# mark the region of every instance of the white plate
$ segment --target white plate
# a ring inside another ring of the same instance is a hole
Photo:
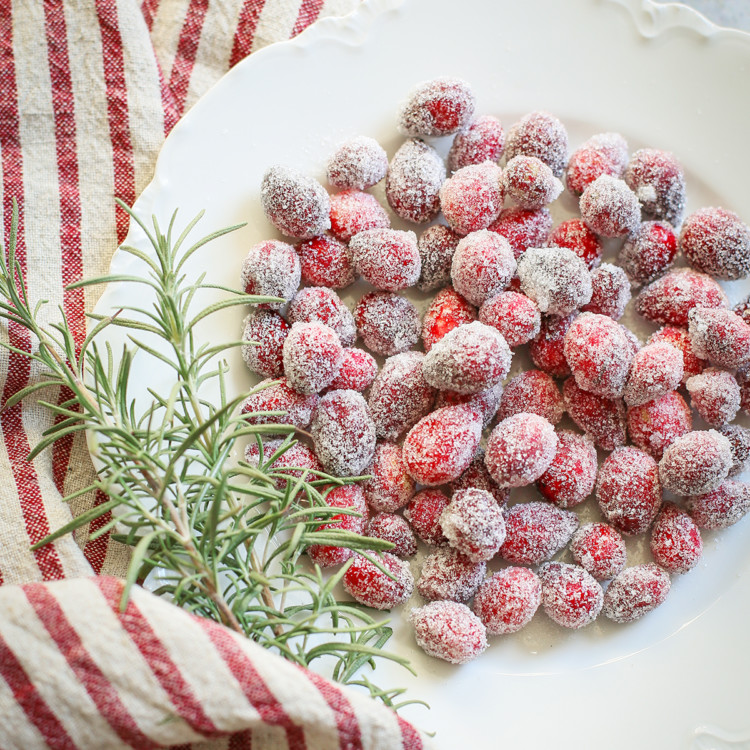
[[[190,265],[188,273],[207,271],[210,282],[237,286],[241,261],[250,245],[275,235],[258,205],[260,178],[269,165],[281,162],[322,178],[326,157],[340,140],[359,134],[373,135],[392,154],[400,141],[394,126],[395,107],[416,82],[440,75],[457,75],[473,83],[481,111],[498,115],[507,126],[527,110],[546,109],[558,115],[569,128],[573,148],[593,132],[622,131],[633,148],[647,145],[674,151],[687,168],[690,208],[720,204],[750,219],[750,153],[745,135],[750,117],[750,35],[718,29],[682,5],[655,6],[648,0],[543,0],[494,3],[483,0],[371,0],[346,20],[325,20],[294,41],[266,48],[232,70],[194,107],[168,138],[158,161],[155,177],[134,208],[143,218],[155,214],[164,226],[177,206],[184,221],[205,207],[204,232],[246,220],[249,226],[213,244]],[[710,748],[750,747],[750,646],[746,636],[750,607],[750,550],[747,521],[707,541],[703,563],[684,577],[676,577],[667,604],[638,623],[623,628],[597,624],[574,634],[546,625],[539,614],[529,631],[493,642],[490,650],[473,664],[455,669],[420,654],[407,627],[398,628],[393,647],[411,658],[420,678],[411,681],[400,671],[392,678],[432,705],[432,711],[411,707],[404,714],[424,729],[436,731],[439,748]],[[234,309],[202,334],[214,341],[236,339],[244,312]],[[110,285],[96,308],[108,313],[141,293],[130,285]],[[168,388],[169,377],[135,363],[136,396],[147,386]],[[113,273],[144,272],[131,257],[118,251],[112,262]],[[235,351],[231,389],[248,388],[248,374]],[[746,281],[725,285],[734,301],[749,291]],[[148,249],[141,232],[133,228],[127,242]],[[110,328],[111,343],[119,347],[119,331]]]

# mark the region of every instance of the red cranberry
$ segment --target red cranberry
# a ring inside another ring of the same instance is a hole
[[[709,492],[688,497],[685,506],[698,527],[709,530],[726,528],[738,522],[750,511],[750,483],[733,480],[726,480],[713,490]]]
[[[450,282],[450,272],[455,249],[461,237],[447,226],[437,224],[425,229],[418,238],[418,249],[421,261],[421,273],[416,285],[420,291],[427,292],[441,288]]]
[[[299,322],[293,324],[285,340],[283,350],[284,370],[288,383],[297,391],[304,394],[319,393],[331,383],[338,373],[342,361],[343,351],[338,335],[331,327],[317,322],[303,323]]]
[[[581,219],[570,219],[563,222],[554,229],[550,236],[547,245],[555,247],[567,248],[583,260],[589,270],[593,270],[600,264],[603,251],[602,243],[598,236],[588,228]]]
[[[720,208],[703,208],[687,217],[683,225],[680,237],[680,248],[689,264],[697,270],[706,273],[715,278],[729,280],[741,279],[750,274],[750,228],[733,212]]]
[[[649,344],[637,352],[633,360],[631,370],[623,394],[625,400],[628,406],[638,406],[657,399],[678,388],[682,381],[683,373],[683,358],[681,352],[670,344],[657,342]]]
[[[241,407],[241,412],[250,425],[268,425],[279,424],[292,425],[298,428],[306,428],[310,423],[313,410],[319,400],[316,394],[304,395],[292,389],[286,378],[276,381],[269,379],[261,381],[251,393]],[[267,414],[267,412],[281,412],[281,414]]]
[[[584,262],[572,251],[565,248],[549,247],[547,248],[530,248],[518,259],[518,273],[523,293],[534,301],[542,313],[553,315],[567,315],[590,301],[592,292],[591,276]]]
[[[419,538],[427,545],[436,546],[447,544],[447,540],[443,533],[440,523],[441,514],[449,502],[449,498],[439,490],[427,489],[416,494],[411,500],[403,513]]]
[[[455,290],[473,304],[478,306],[507,287],[516,270],[516,263],[508,241],[497,233],[486,230],[481,230],[467,235],[457,245],[452,262],[451,277]]]
[[[496,164],[488,162],[481,164],[468,166],[460,169],[444,182],[439,193],[442,213],[450,226],[457,234],[464,235],[486,228],[498,217],[503,204],[504,192],[501,168]]]
[[[734,476],[744,471],[750,459],[750,428],[734,424],[729,424],[720,427],[719,432],[726,437],[730,442],[733,460],[733,465],[728,476]]]
[[[242,355],[246,364],[251,371],[267,377],[280,377],[283,373],[283,345],[290,328],[286,321],[277,313],[273,311],[255,308],[245,319],[242,338],[245,343],[242,347]]]
[[[607,154],[586,144],[572,153],[568,163],[565,177],[567,186],[571,193],[576,196],[580,196],[590,184],[602,175],[608,175],[617,178],[621,177],[621,171],[615,163],[611,160]]]
[[[529,342],[538,335],[541,325],[541,315],[536,303],[524,295],[516,292],[506,291],[496,295],[485,302],[479,310],[479,319],[481,323],[493,327],[501,333],[509,346],[513,348]]]
[[[519,155],[508,161],[505,169],[502,174],[505,191],[510,200],[521,208],[529,210],[537,210],[544,207],[556,199],[562,192],[563,186],[559,179],[555,177],[550,167],[536,157]]]
[[[587,434],[594,442],[597,447],[610,452],[626,442],[626,409],[622,399],[610,399],[593,394],[583,390],[576,384],[575,379],[571,377],[566,380],[563,385],[563,396],[566,410],[575,424]]]
[[[419,339],[421,325],[418,311],[411,301],[397,294],[388,292],[370,292],[361,298],[354,311],[354,315],[358,333],[365,345],[374,353],[386,356],[402,353],[413,347]]]
[[[494,557],[505,539],[506,531],[503,514],[494,497],[488,492],[475,487],[455,492],[440,518],[441,526],[450,546],[467,556],[472,561],[487,561]]]
[[[447,406],[464,405],[478,412],[482,419],[483,428],[488,426],[497,412],[503,391],[502,383],[498,382],[494,385],[475,394],[463,394],[452,391],[439,391],[435,402],[435,408],[440,408]]]
[[[347,242],[355,235],[363,231],[377,229],[385,229],[390,227],[390,220],[384,209],[373,195],[357,190],[346,190],[332,196],[330,217],[331,223],[331,233],[342,242]]]
[[[395,545],[390,552],[401,559],[413,557],[417,551],[417,542],[413,531],[405,519],[401,516],[389,513],[379,513],[371,518],[365,532],[366,536],[390,542]]]
[[[376,446],[372,463],[368,470],[371,478],[365,481],[362,485],[369,507],[378,512],[391,513],[407,504],[415,492],[415,483],[406,471],[400,446],[392,443],[380,442]]]
[[[506,529],[506,538],[500,550],[500,555],[509,562],[516,564],[536,565],[551,558],[568,544],[579,523],[577,515],[573,512],[560,509],[553,505],[543,502],[534,501],[516,504],[505,511]]]
[[[672,266],[677,253],[677,237],[671,225],[665,222],[655,221],[648,221],[642,223],[636,233],[627,239],[620,251],[618,259],[621,266],[632,282],[638,285],[650,282]]]
[[[429,352],[433,346],[449,332],[463,324],[472,322],[477,319],[476,309],[451,287],[447,287],[439,292],[434,298],[424,317],[422,324],[422,338],[425,352]]]
[[[634,152],[624,174],[625,181],[637,196],[647,217],[668,221],[674,226],[679,226],[684,214],[686,198],[686,189],[683,169],[673,154],[662,150],[646,148]]]
[[[651,552],[655,562],[670,573],[684,573],[696,566],[702,554],[703,545],[699,529],[688,514],[673,503],[665,502],[652,528],[650,544]]]
[[[686,386],[691,398],[691,404],[706,423],[713,427],[720,427],[733,420],[740,407],[741,394],[740,387],[732,373],[712,367],[708,367],[701,374],[692,377],[687,381]]]
[[[372,355],[362,349],[356,348],[343,348],[341,367],[337,375],[329,385],[330,390],[344,390],[349,389],[362,392],[371,385],[377,374],[378,370],[377,362]]]
[[[276,240],[269,240],[253,246],[243,262],[241,274],[241,283],[246,294],[280,298],[283,302],[273,302],[263,303],[264,307],[278,311],[284,304],[293,298],[300,283],[301,273],[299,259],[296,252],[292,246]]]
[[[463,664],[475,658],[487,648],[486,630],[482,622],[464,604],[448,601],[436,601],[411,611],[410,620],[414,626],[417,644],[429,655],[454,664]]]
[[[472,120],[475,107],[475,96],[469,84],[459,78],[443,77],[421,83],[411,91],[399,114],[398,126],[401,133],[411,136],[443,136],[458,132]]]
[[[414,586],[414,579],[407,562],[403,561],[388,552],[381,553],[380,562],[390,575],[384,572],[372,562],[360,554],[355,554],[352,563],[345,573],[343,580],[344,588],[357,602],[379,610],[390,609],[405,601],[411,596]],[[369,553],[374,557],[375,553]]]
[[[732,458],[731,445],[728,439],[715,430],[692,431],[678,438],[667,447],[660,462],[659,467],[661,480],[666,488],[678,495],[693,495],[705,493],[717,488],[728,475],[733,463]]]
[[[593,491],[596,480],[598,465],[596,449],[591,438],[567,430],[563,430],[558,433],[558,448],[552,463],[537,481],[536,485],[543,497],[561,508],[570,508],[581,503]]]
[[[487,629],[488,634],[497,635],[516,632],[529,623],[539,606],[541,599],[541,583],[537,575],[528,568],[518,567],[507,567],[495,573],[482,584],[473,601],[473,609]]]
[[[441,157],[432,147],[418,139],[412,139],[405,142],[398,150],[390,162],[386,178],[386,197],[389,205],[400,218],[416,223],[424,223],[435,217],[439,210],[439,190],[446,177],[445,166]]]
[[[289,305],[287,313],[287,318],[290,324],[301,322],[307,323],[318,322],[331,327],[337,334],[343,346],[351,347],[356,339],[356,326],[352,313],[337,294],[333,290],[323,287],[312,287],[299,290]]]
[[[549,209],[528,210],[516,207],[502,210],[497,220],[490,225],[488,229],[506,238],[511,246],[516,260],[530,247],[543,247],[547,242],[553,222]]]
[[[680,394],[674,391],[647,403],[628,409],[627,417],[628,433],[634,445],[653,456],[657,460],[661,459],[664,450],[676,439],[692,430],[692,414],[690,408]]]
[[[332,237],[327,235],[320,235],[300,244],[298,249],[301,269],[301,278],[305,284],[316,286],[323,286],[338,289],[349,286],[355,279],[355,274],[352,256],[348,246]]]
[[[345,509],[354,513],[344,513],[333,515],[324,523],[316,528],[318,532],[323,531],[338,530],[352,532],[358,534],[363,534],[367,523],[368,514],[364,496],[361,489],[358,485],[348,485],[334,488],[325,496],[325,502],[328,507]],[[307,553],[313,562],[323,568],[342,564],[352,557],[353,551],[345,547],[329,545],[312,545],[307,549]]]
[[[719,308],[695,307],[688,313],[688,326],[691,343],[696,356],[709,360],[712,364],[729,369],[736,369],[750,362],[750,326],[738,315],[730,310]]]
[[[327,178],[329,183],[336,188],[343,190],[351,189],[364,190],[378,183],[385,176],[388,165],[387,155],[384,149],[372,138],[365,136],[358,136],[339,145],[328,161],[327,168]]]
[[[498,506],[503,507],[507,502],[510,492],[509,488],[501,488],[491,477],[484,463],[485,452],[483,448],[479,448],[473,460],[465,472],[449,486],[453,493],[470,488],[483,490],[492,495]]]
[[[612,578],[622,571],[626,563],[626,548],[625,543],[619,533],[612,527],[603,523],[588,523],[583,526],[573,535],[570,546],[571,552],[575,561],[591,574],[595,578],[600,581]]]
[[[273,166],[264,174],[261,185],[261,202],[265,215],[278,230],[289,237],[307,239],[323,234],[330,228],[330,202],[329,195],[320,183],[296,170],[281,166]]]
[[[556,177],[561,177],[568,159],[568,138],[566,129],[558,118],[546,112],[533,112],[526,115],[511,127],[508,133],[506,145],[506,157],[508,161],[519,155],[533,156],[538,158],[550,167]]]
[[[574,629],[584,627],[595,620],[602,608],[603,600],[603,591],[600,584],[584,568],[574,565],[554,562],[541,565],[539,572],[542,585],[541,601],[544,611],[554,622],[563,627]]]
[[[473,561],[458,551],[450,547],[438,547],[425,558],[417,584],[417,589],[420,595],[429,600],[446,599],[462,602],[469,600],[473,597],[483,580],[486,572],[486,561]]]
[[[398,291],[415,285],[420,276],[421,264],[415,233],[391,229],[371,229],[360,232],[353,237],[349,244],[353,256],[356,271],[377,289],[392,292]]]
[[[615,320],[619,320],[623,315],[627,304],[631,298],[630,284],[626,274],[621,268],[608,263],[604,263],[591,272],[592,292],[591,300],[580,309],[585,312],[590,312],[605,315]]]
[[[501,398],[498,414],[500,421],[519,413],[526,412],[541,416],[555,426],[561,419],[564,413],[564,405],[562,396],[557,385],[551,376],[539,370],[528,370],[518,374],[506,385]]]
[[[620,624],[632,622],[649,613],[664,602],[671,586],[669,574],[653,562],[626,568],[610,583],[605,594],[602,612],[608,618]]]
[[[485,115],[475,119],[462,131],[455,135],[451,148],[448,154],[448,166],[451,171],[456,171],[465,166],[487,162],[498,162],[503,154],[505,142],[505,134],[500,122],[495,116]]]
[[[683,374],[682,383],[684,384],[688,378],[694,375],[700,374],[707,364],[706,361],[701,359],[696,356],[693,350],[688,331],[686,329],[668,325],[661,328],[651,335],[647,343],[650,344],[660,342],[669,343],[680,351],[683,357]]]
[[[540,369],[554,377],[567,377],[571,372],[564,355],[564,338],[577,313],[572,313],[567,316],[543,316],[539,334],[529,343],[529,351],[534,364]]]

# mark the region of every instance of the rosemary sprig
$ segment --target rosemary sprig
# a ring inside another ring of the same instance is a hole
[[[42,402],[59,418],[32,450],[30,459],[65,435],[87,429],[93,453],[100,467],[96,481],[65,498],[66,502],[92,489],[104,490],[110,500],[79,515],[35,546],[42,546],[112,511],[115,515],[90,537],[108,533],[133,547],[121,607],[125,608],[132,585],[157,570],[158,591],[186,610],[222,623],[302,666],[324,659],[334,680],[363,686],[390,706],[403,691],[380,688],[358,673],[377,658],[389,658],[409,667],[405,660],[382,650],[392,631],[357,605],[337,600],[335,589],[347,567],[327,577],[302,554],[312,544],[336,545],[360,551],[386,549],[393,545],[336,528],[316,530],[342,511],[324,504],[328,489],[355,481],[305,470],[300,477],[272,469],[272,463],[295,443],[291,426],[251,426],[237,411],[247,393],[230,399],[224,386],[228,365],[220,356],[225,347],[196,342],[195,325],[227,307],[272,301],[224,288],[224,299],[194,313],[196,294],[202,289],[218,287],[185,278],[185,261],[207,243],[239,227],[231,227],[210,234],[182,250],[201,215],[192,220],[176,238],[176,211],[164,233],[154,216],[151,229],[121,202],[152,244],[153,254],[126,245],[120,248],[146,264],[144,276],[112,275],[79,282],[74,287],[122,281],[145,287],[153,301],[151,307],[128,306],[107,317],[100,317],[78,348],[62,309],[60,321],[43,327],[38,320],[44,301],[31,303],[16,255],[17,211],[15,205],[7,255],[0,258],[0,317],[31,332],[39,345],[28,353],[6,343],[2,345],[43,365],[45,375],[9,398],[6,408],[48,386],[68,387],[74,396],[64,403]],[[172,369],[174,385],[167,396],[150,390],[151,402],[145,406],[128,395],[134,358],[148,357]],[[288,434],[273,456],[262,455],[258,468],[229,459],[235,445],[271,432]],[[115,325],[128,330],[127,343],[117,358],[108,343],[103,349],[96,343],[104,328]],[[218,402],[201,397],[208,383],[218,387]]]

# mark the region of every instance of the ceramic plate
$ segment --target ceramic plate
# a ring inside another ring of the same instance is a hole
[[[240,263],[251,244],[276,236],[258,204],[260,179],[269,165],[283,163],[322,179],[326,159],[338,142],[360,133],[377,138],[392,156],[401,141],[395,130],[395,108],[416,82],[440,75],[457,75],[472,83],[478,98],[478,112],[499,115],[506,128],[525,112],[543,109],[553,112],[568,126],[572,148],[594,133],[615,130],[625,135],[632,149],[648,146],[674,151],[686,167],[690,209],[720,204],[750,219],[750,152],[748,148],[750,35],[719,29],[682,5],[655,6],[648,0],[544,0],[490,3],[485,0],[366,0],[355,14],[343,20],[324,20],[294,41],[264,49],[233,69],[184,118],[165,143],[153,181],[134,207],[143,218],[155,213],[164,226],[177,206],[184,221],[205,208],[204,233],[241,221],[249,224],[196,256],[187,271],[222,285],[238,286]],[[750,645],[746,637],[750,606],[750,547],[747,520],[715,537],[707,534],[705,555],[699,567],[675,581],[666,605],[627,628],[596,623],[579,633],[552,627],[540,612],[530,627],[515,636],[494,639],[489,650],[475,662],[457,669],[422,655],[407,626],[398,627],[392,647],[410,657],[420,677],[379,675],[381,683],[406,685],[433,708],[409,707],[404,715],[436,736],[437,747],[510,748],[737,748],[750,746]],[[234,309],[200,334],[213,340],[237,338],[244,312]],[[107,288],[96,310],[109,313],[141,292],[121,283]],[[145,363],[134,370],[135,386],[169,388],[169,378]],[[248,389],[250,377],[237,351],[233,352],[231,389]],[[131,256],[117,252],[112,263],[114,273],[143,273]],[[733,302],[750,292],[746,281],[725,285]],[[133,228],[127,242],[148,250],[142,234]],[[109,329],[112,345],[119,346],[118,329]]]

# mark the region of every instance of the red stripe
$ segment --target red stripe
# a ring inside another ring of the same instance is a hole
[[[11,4],[9,0],[3,0],[0,4],[0,100],[0,143],[2,151],[3,206],[6,242],[9,235],[13,197],[23,206],[23,166],[20,140],[14,58]],[[37,477],[33,466],[26,459],[30,450],[28,439],[24,430],[21,405],[17,405],[2,414],[2,432],[19,496],[19,502],[27,535],[32,544],[44,538],[50,530]],[[10,396],[28,383],[30,364],[27,358],[10,352],[7,377],[1,399],[4,404]],[[63,568],[56,550],[51,544],[34,552],[35,559],[44,580],[64,578]],[[12,323],[8,328],[10,343],[21,349],[30,350],[30,339],[25,330]],[[19,231],[16,256],[25,274],[26,271],[26,252],[23,236],[22,214],[19,218]]]
[[[250,729],[246,731],[237,733],[230,736],[228,746],[228,750],[252,750],[252,733]]]
[[[5,681],[12,692],[15,699],[24,712],[30,723],[34,725],[44,739],[48,746],[54,750],[76,750],[77,747],[44,699],[39,693],[13,652],[9,648],[4,639],[0,635],[0,675]]]
[[[265,0],[246,0],[241,9],[239,16],[234,38],[233,47],[230,57],[229,66],[232,67],[251,52],[253,40],[261,13],[265,4]]]
[[[106,533],[93,540],[86,541],[83,552],[86,558],[92,567],[95,574],[100,574],[105,563],[109,544],[110,533]],[[112,519],[111,511],[106,513],[91,521],[89,525],[89,534],[92,534],[102,527]],[[102,490],[96,490],[95,495],[95,501],[94,505],[98,506],[106,502],[110,499]]]
[[[163,643],[131,598],[124,613],[120,612],[119,607],[124,583],[118,579],[107,577],[99,577],[96,582],[113,611],[117,614],[124,629],[146,660],[152,672],[159,681],[177,710],[178,714],[196,731],[209,737],[225,734],[219,731],[206,713],[177,666],[170,657]]]
[[[299,10],[297,20],[290,36],[293,37],[300,33],[317,19],[324,4],[324,0],[303,0]]]
[[[423,744],[420,736],[416,729],[409,723],[399,716],[397,717],[402,736],[403,750],[423,750]]]
[[[121,740],[142,750],[150,750],[157,747],[139,728],[118,695],[112,684],[88,653],[78,634],[72,626],[57,601],[43,584],[29,584],[24,587],[24,593],[70,667],[95,704],[101,715],[109,724]]]
[[[154,19],[158,10],[160,0],[144,0],[141,4],[141,10],[149,33],[152,31]]]
[[[208,0],[191,0],[180,35],[177,50],[170,77],[169,85],[178,114],[183,114],[188,91],[190,79],[194,65],[201,36],[202,29],[208,7]]]
[[[130,132],[128,98],[124,71],[125,67],[122,38],[120,34],[116,3],[109,0],[95,0],[102,41],[103,70],[106,83],[110,137],[113,152],[115,195],[131,206],[135,200],[135,174],[133,148]],[[118,243],[122,242],[127,234],[129,218],[126,212],[116,207],[116,218]]]

